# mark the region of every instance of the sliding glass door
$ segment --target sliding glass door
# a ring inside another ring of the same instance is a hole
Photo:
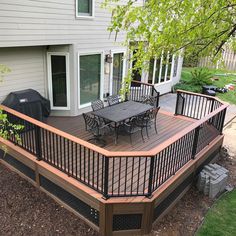
[[[49,91],[49,96],[51,103],[51,108],[55,110],[65,110],[69,109],[69,83],[68,62],[68,54],[64,53],[48,53],[48,69]]]
[[[79,66],[80,70],[79,79],[79,93],[80,91],[79,101],[80,107],[84,107],[90,105],[91,102],[96,100],[100,98],[101,96],[101,67],[102,65],[101,54],[90,54],[88,55],[80,55],[79,58]]]

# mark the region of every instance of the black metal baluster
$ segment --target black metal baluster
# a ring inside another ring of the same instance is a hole
[[[150,167],[149,171],[150,170],[149,174],[149,178],[148,189],[147,197],[150,197],[152,194],[152,190],[153,192],[152,187],[153,178],[154,166],[155,157],[154,159],[155,156],[152,156],[150,160]]]
[[[106,200],[108,197],[108,192],[109,176],[109,157],[103,157],[105,158],[105,162],[104,165],[105,163],[104,169],[105,173],[104,174],[104,189],[103,196]]]
[[[132,162],[131,175],[131,184],[130,188],[131,186],[130,191],[130,195],[132,195],[133,187],[133,179],[134,165],[134,157],[132,157]]]
[[[138,196],[139,192],[139,185],[140,171],[140,167],[141,157],[139,157],[138,168],[138,172],[137,185],[137,193],[136,193]]]
[[[113,196],[114,192],[114,179],[115,165],[115,158],[112,158],[112,180],[111,193]]]
[[[41,133],[40,128],[41,127],[37,126],[35,128],[35,133],[36,149],[36,154],[37,160],[41,160],[42,155],[41,138]]]

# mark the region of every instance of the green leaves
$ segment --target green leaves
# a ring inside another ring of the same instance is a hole
[[[6,66],[2,64],[0,64],[0,82],[2,82],[3,76],[8,73],[11,72],[10,68],[9,68]]]
[[[109,29],[114,32],[127,31],[126,43],[127,47],[131,41],[137,41],[138,47],[142,52],[137,57],[137,64],[145,68],[145,62],[154,57],[160,58],[162,53],[168,51],[172,54],[183,54],[183,49],[186,56],[192,55],[200,57],[208,56],[216,61],[225,44],[236,45],[234,36],[236,32],[236,0],[176,0],[155,0],[141,1],[130,0],[125,2],[120,0],[104,0],[106,5],[112,7],[113,15]]]
[[[10,137],[14,137],[19,144],[21,141],[19,134],[21,130],[22,131],[24,127],[23,125],[15,124],[13,124],[9,122],[6,113],[5,115],[1,109],[0,110],[0,137],[4,138],[5,139],[9,139]]]
[[[197,68],[192,71],[191,72],[191,79],[190,83],[197,86],[210,85],[212,84],[211,77],[212,79],[213,75],[207,68]]]

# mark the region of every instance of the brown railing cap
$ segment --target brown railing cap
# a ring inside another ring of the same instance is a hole
[[[208,98],[212,100],[215,100],[219,102],[228,106],[229,106],[229,103],[226,102],[221,100],[222,99],[216,98],[218,97],[213,97],[209,95],[196,93],[194,92],[187,91],[178,89],[178,90],[175,91],[178,93],[183,93],[193,95],[200,96]]]

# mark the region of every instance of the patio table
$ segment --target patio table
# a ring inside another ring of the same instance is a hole
[[[92,114],[96,116],[115,123],[115,144],[117,144],[118,132],[118,124],[126,120],[144,113],[153,108],[151,105],[133,101],[126,101],[128,102],[123,102],[115,105],[109,106],[99,110],[92,112]]]

